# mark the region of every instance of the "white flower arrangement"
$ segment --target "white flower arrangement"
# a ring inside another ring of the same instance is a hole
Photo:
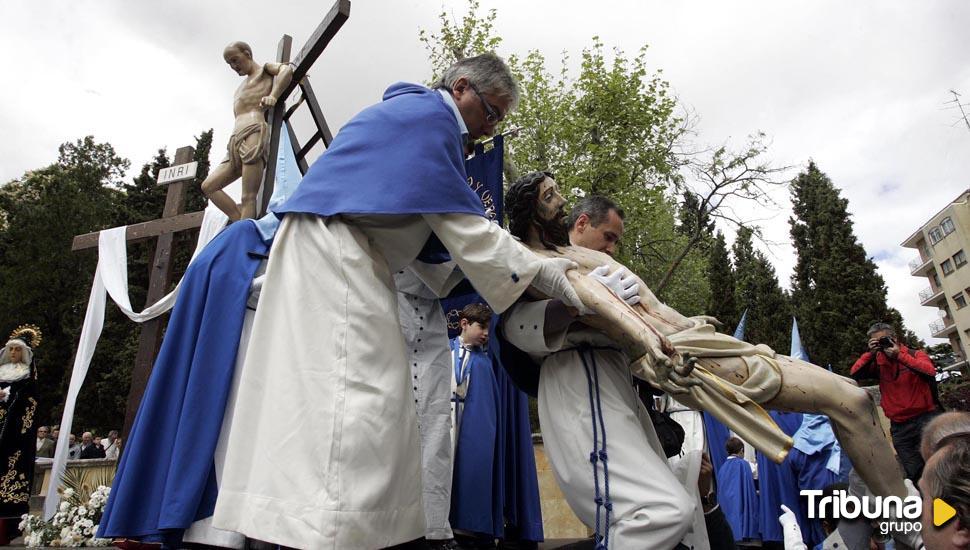
[[[70,547],[93,546],[110,546],[111,539],[100,539],[95,537],[105,504],[110,493],[110,488],[101,484],[90,496],[86,502],[82,502],[71,488],[67,488],[62,493],[62,501],[57,512],[49,522],[45,522],[38,516],[23,514],[19,528],[23,531],[26,547]]]

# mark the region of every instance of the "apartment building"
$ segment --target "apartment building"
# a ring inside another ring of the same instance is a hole
[[[918,256],[910,262],[911,275],[927,278],[928,286],[919,293],[920,302],[923,306],[938,308],[940,318],[929,325],[932,337],[948,339],[953,349],[962,360],[950,368],[962,368],[966,367],[970,341],[970,287],[970,267],[967,262],[970,248],[970,189],[963,192],[903,242],[901,246],[918,250]]]

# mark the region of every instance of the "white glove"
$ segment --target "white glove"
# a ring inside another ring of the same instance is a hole
[[[8,400],[10,393],[10,389],[8,388],[0,388],[0,402],[5,402]]]
[[[783,512],[779,518],[780,523],[783,531],[784,547],[787,550],[808,550],[803,540],[795,514],[786,506],[782,503],[781,508]]]
[[[577,309],[582,314],[590,313],[565,276],[565,272],[571,269],[575,269],[579,266],[573,261],[566,258],[542,258],[536,275],[531,284],[538,290],[551,298],[558,298],[566,305]]]
[[[620,267],[615,270],[611,275],[609,272],[609,265],[603,265],[589,272],[588,276],[599,281],[609,288],[617,296],[631,306],[635,305],[640,302],[639,291],[639,283],[626,268]]]

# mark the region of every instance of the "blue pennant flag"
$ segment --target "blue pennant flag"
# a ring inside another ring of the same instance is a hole
[[[794,358],[799,359],[806,362],[810,362],[807,353],[805,352],[800,339],[800,336],[797,324],[797,319],[793,318],[793,322],[791,336],[791,347],[790,356]]]
[[[745,329],[747,312],[747,307],[743,313],[738,325],[733,335],[733,337],[739,340],[744,340]]]

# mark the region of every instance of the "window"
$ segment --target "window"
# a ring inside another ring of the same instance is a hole
[[[934,270],[932,274],[932,278],[935,285],[934,287],[935,289],[939,289],[941,287],[941,283],[940,279],[938,275]]]
[[[933,227],[929,232],[930,243],[934,245],[944,238],[942,230],[938,227]]]
[[[944,236],[948,235],[955,231],[955,226],[953,222],[950,217],[942,219],[940,226],[942,230]]]
[[[959,268],[966,264],[967,262],[966,256],[963,250],[959,250],[953,257],[953,260],[957,268]]]
[[[966,300],[962,292],[961,292],[956,295],[952,296],[952,298],[957,307],[957,309],[961,309],[967,305]]]
[[[952,262],[948,259],[941,263],[941,267],[945,276],[951,274],[954,270]]]

